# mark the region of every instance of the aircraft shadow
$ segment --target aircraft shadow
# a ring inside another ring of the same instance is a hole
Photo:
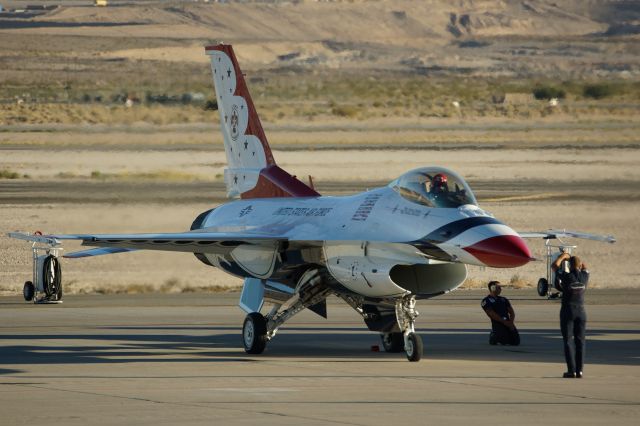
[[[25,342],[17,345],[0,344],[0,365],[59,364],[73,364],[155,362],[167,363],[188,362],[253,362],[292,358],[317,362],[381,362],[406,361],[403,353],[385,353],[377,335],[362,329],[329,327],[325,328],[283,327],[261,356],[244,354],[239,327],[158,327],[101,327],[91,334],[29,333],[21,335],[0,335],[0,342],[8,340]],[[564,359],[559,331],[546,329],[533,329],[521,330],[522,345],[518,346],[489,346],[488,341],[488,330],[483,328],[451,329],[418,329],[424,343],[424,360],[458,360],[562,363]],[[633,330],[594,330],[588,330],[586,359],[588,364],[639,365],[640,339],[629,336],[639,334]],[[122,329],[134,331],[142,329],[147,333],[119,333]],[[12,370],[0,369],[0,374],[10,374]],[[30,342],[48,340],[46,345]],[[372,346],[378,346],[379,352],[372,350]],[[83,340],[92,344],[82,344]],[[216,329],[224,333],[215,333]],[[193,334],[194,329],[200,333]]]

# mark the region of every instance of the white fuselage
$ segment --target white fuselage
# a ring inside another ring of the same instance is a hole
[[[347,288],[365,296],[382,297],[407,293],[406,289],[397,285],[390,277],[392,268],[397,265],[436,264],[445,262],[486,265],[463,249],[495,235],[516,234],[512,230],[475,205],[466,205],[456,208],[433,208],[410,202],[388,186],[354,195],[337,197],[276,198],[231,201],[211,211],[201,224],[202,231],[219,232],[237,232],[278,235],[288,240],[313,242],[323,250],[323,260],[331,274]],[[277,260],[277,247],[241,247],[232,253],[234,261],[250,276],[268,279],[274,271]],[[433,293],[452,290],[463,281],[465,277],[436,288]],[[225,260],[215,255],[206,255],[216,267]],[[460,228],[456,225],[471,220],[479,224]],[[440,229],[449,235],[432,235]]]
[[[295,240],[338,241],[366,241],[403,243],[419,240],[434,230],[451,222],[470,217],[493,217],[477,206],[469,205],[448,209],[428,207],[409,202],[401,197],[389,187],[384,187],[350,196],[330,196],[299,198],[275,198],[240,200],[227,203],[213,210],[204,221],[202,228],[217,232],[245,231],[274,233]],[[479,264],[477,260],[469,259],[469,263]],[[471,244],[475,242],[472,238],[464,242]]]

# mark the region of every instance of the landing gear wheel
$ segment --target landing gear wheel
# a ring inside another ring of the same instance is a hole
[[[408,334],[405,350],[406,350],[407,359],[412,362],[416,362],[420,360],[422,356],[423,352],[423,344],[422,340],[418,334],[412,332]]]
[[[380,335],[382,342],[383,347],[386,352],[393,353],[398,353],[404,351],[404,340],[403,333],[399,332],[392,333],[383,333]]]
[[[28,301],[32,301],[35,295],[35,288],[34,284],[30,281],[26,281],[23,288],[23,295],[25,300]]]
[[[548,293],[549,287],[549,286],[548,282],[546,278],[541,278],[538,280],[537,287],[537,291],[539,296],[542,297],[546,297]]]
[[[267,322],[264,316],[258,312],[253,312],[246,316],[243,326],[243,341],[245,352],[249,354],[259,354],[263,352],[266,346],[267,340]]]

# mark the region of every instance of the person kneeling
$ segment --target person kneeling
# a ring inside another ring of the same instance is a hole
[[[516,346],[520,344],[520,337],[514,322],[515,320],[515,313],[508,299],[500,296],[501,292],[501,284],[497,281],[491,281],[488,285],[490,294],[483,299],[481,305],[488,317],[491,319],[492,329],[489,340],[490,345],[500,344]]]

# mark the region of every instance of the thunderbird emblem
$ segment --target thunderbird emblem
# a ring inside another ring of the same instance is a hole
[[[237,105],[233,105],[232,110],[230,125],[231,127],[231,136],[234,141],[238,139],[239,133],[239,120],[238,109]]]

